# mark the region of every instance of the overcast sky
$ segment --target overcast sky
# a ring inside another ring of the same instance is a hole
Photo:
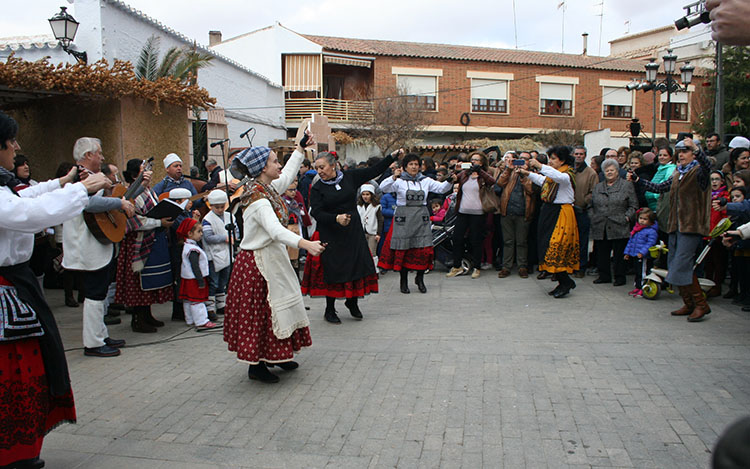
[[[300,33],[373,39],[397,40],[511,48],[545,51],[561,52],[563,44],[563,9],[558,7],[561,0],[391,0],[360,1],[346,0],[293,1],[287,0],[263,1],[233,0],[127,0],[126,3],[201,43],[206,44],[209,30],[221,30],[225,39],[279,22]],[[628,33],[633,33],[671,24],[683,14],[683,7],[689,0],[567,0],[564,15],[564,53],[580,53],[582,49],[581,33],[589,32],[589,55],[607,55],[609,51],[608,41]],[[4,12],[0,20],[0,36],[51,34],[47,19],[59,11],[59,6],[69,5],[68,0],[3,0]]]

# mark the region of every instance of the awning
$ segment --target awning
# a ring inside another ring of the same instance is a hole
[[[344,65],[371,68],[372,64],[371,60],[365,60],[350,58],[336,56],[332,56],[326,55],[324,58],[324,63],[332,63]]]
[[[322,69],[321,55],[285,55],[284,86],[285,91],[321,91]]]

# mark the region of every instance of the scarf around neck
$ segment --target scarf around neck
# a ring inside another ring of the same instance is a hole
[[[418,173],[414,176],[409,175],[405,170],[403,173],[402,171],[400,178],[406,180],[406,181],[417,182],[417,183],[426,178],[421,172]]]
[[[542,187],[541,198],[542,201],[548,203],[554,203],[559,188],[559,184],[554,181],[547,176]],[[562,165],[557,171],[568,174],[573,189],[575,189],[575,174],[574,169],[567,165]]]
[[[12,192],[17,195],[14,189],[17,185],[21,183],[16,177],[14,173],[4,168],[0,167],[0,186],[6,186],[11,189]]]
[[[336,185],[340,183],[343,178],[343,172],[339,170],[337,170],[337,172],[336,177],[330,180],[325,180],[321,178],[320,179],[321,182],[328,185]]]
[[[694,160],[690,163],[686,165],[678,165],[677,167],[678,173],[679,171],[680,176],[684,176],[686,174],[692,169],[699,164],[697,160],[698,159]]]
[[[285,227],[287,227],[289,219],[289,210],[287,205],[275,189],[270,185],[266,185],[256,179],[253,182],[250,187],[247,205],[249,205],[256,201],[263,199],[267,199],[270,203],[280,223]]]

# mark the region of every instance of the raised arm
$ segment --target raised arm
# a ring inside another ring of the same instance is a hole
[[[33,198],[23,197],[17,197],[8,190],[0,190],[0,228],[26,233],[36,233],[50,226],[57,225],[81,213],[89,202],[87,191],[82,183],[68,184],[64,188],[45,193]]]
[[[351,176],[355,184],[359,186],[371,180],[376,178],[385,172],[395,159],[393,154],[389,154],[379,162],[371,167],[358,169],[354,169],[347,171],[347,174]]]

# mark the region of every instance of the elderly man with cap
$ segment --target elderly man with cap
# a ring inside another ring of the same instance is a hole
[[[176,188],[183,188],[189,190],[192,196],[198,194],[192,183],[183,176],[182,167],[183,163],[180,157],[174,153],[170,153],[164,158],[163,163],[165,170],[167,174],[163,180],[158,183],[153,187],[153,191],[158,195],[168,192]]]
[[[63,224],[63,247],[65,254],[62,267],[69,270],[81,271],[85,297],[83,308],[83,336],[84,354],[88,356],[105,357],[118,356],[125,341],[110,338],[104,321],[105,309],[105,301],[111,281],[115,278],[116,264],[116,250],[114,244],[105,244],[97,240],[88,228],[82,213]],[[89,174],[100,173],[104,160],[100,139],[83,137],[74,142],[73,155],[80,171]],[[128,217],[132,217],[135,212],[134,204],[126,200],[103,196],[103,190],[90,197],[86,212],[100,213],[118,209],[123,209]]]
[[[216,189],[209,193],[207,200],[210,210],[203,219],[203,246],[208,258],[209,276],[209,300],[207,304],[209,316],[213,313],[224,314],[227,287],[231,271],[232,254],[230,245],[238,235],[232,215],[225,211],[228,207],[228,198],[224,190]]]
[[[710,184],[711,163],[707,156],[697,147],[691,138],[686,138],[676,144],[675,149],[678,154],[678,165],[671,178],[661,183],[656,184],[628,173],[628,179],[654,193],[669,193],[670,207],[668,223],[664,230],[669,234],[668,245],[668,269],[667,282],[678,287],[684,304],[680,309],[670,312],[674,316],[687,316],[688,322],[700,322],[711,312],[693,269],[696,252],[704,237],[709,236],[710,228],[711,189]]]

